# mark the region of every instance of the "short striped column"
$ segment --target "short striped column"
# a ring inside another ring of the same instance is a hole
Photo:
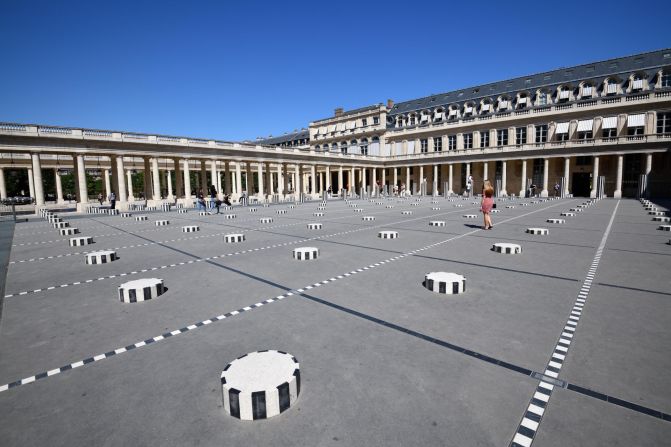
[[[78,234],[79,232],[78,228],[60,228],[59,231],[61,236],[71,235]]]
[[[86,264],[93,265],[103,264],[110,263],[118,259],[116,252],[111,250],[104,250],[102,251],[97,251],[85,254],[85,258]]]
[[[546,220],[547,223],[560,224],[564,224],[565,222],[565,220],[564,219],[550,218]]]
[[[447,225],[445,221],[435,220],[437,221],[431,221],[429,222],[429,226],[434,226],[439,227]]]
[[[468,219],[474,219],[478,218],[478,216],[474,214],[465,214],[467,215],[463,215],[462,217]]]
[[[393,239],[398,238],[398,231],[384,230],[382,231],[378,232],[378,238],[385,239]]]
[[[223,370],[220,377],[224,410],[233,417],[243,420],[257,420],[270,418],[279,415],[295,404],[300,393],[301,376],[299,362],[292,355],[282,351],[266,350],[245,354],[227,365]]]
[[[66,228],[70,226],[69,222],[55,222],[52,224],[53,228],[58,229]]]
[[[271,223],[273,222],[273,218],[271,217],[263,217],[259,219],[261,223]]]
[[[309,230],[318,230],[322,229],[322,224],[320,223],[309,223],[308,222],[307,227]]]
[[[411,215],[413,212],[409,210],[404,210],[406,211],[401,211],[401,214],[404,215]]]
[[[297,260],[315,260],[319,255],[319,249],[315,247],[298,247],[293,249],[293,258]]]
[[[189,211],[186,209],[182,208],[178,208],[177,211],[180,214],[185,214]]]
[[[88,245],[93,243],[93,238],[91,237],[76,237],[74,238],[70,238],[69,243],[70,246],[81,246]]]
[[[424,287],[433,292],[444,294],[460,294],[466,292],[466,280],[464,276],[455,273],[445,272],[430,272],[425,275]]]
[[[224,235],[224,241],[227,243],[237,243],[245,241],[245,235],[243,234],[226,234],[228,235]]]
[[[145,215],[138,215],[136,216],[135,217],[135,221],[147,221],[148,219],[149,218]]]
[[[499,253],[506,254],[519,254],[523,251],[520,245],[511,243],[494,243],[492,247],[492,251]]]
[[[166,290],[162,279],[154,278],[148,278],[144,279],[139,279],[121,284],[118,289],[118,295],[121,302],[128,303],[133,303],[150,300],[156,298],[164,293]]]
[[[233,219],[237,218],[237,215],[235,214],[226,214],[223,216],[227,219]]]
[[[167,220],[158,220],[156,221],[155,222],[155,226],[165,226],[169,225],[169,221]]]
[[[365,221],[374,221],[375,219],[375,217],[373,216],[362,216],[362,220]]]
[[[547,235],[549,234],[549,230],[544,228],[527,228],[526,231],[526,233],[534,235]]]
[[[200,231],[200,230],[199,226],[195,225],[189,225],[185,226],[182,226],[182,232],[188,233]]]

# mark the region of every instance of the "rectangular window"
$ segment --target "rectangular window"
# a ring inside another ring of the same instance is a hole
[[[367,124],[367,119],[365,118],[363,118],[362,121],[362,126],[365,127],[369,124]]]
[[[611,138],[616,138],[617,134],[617,129],[615,128],[604,128],[602,131],[602,138],[610,139]]]
[[[433,141],[434,145],[434,151],[439,152],[443,151],[442,150],[442,137],[434,137]]]
[[[525,127],[517,127],[516,130],[516,144],[526,144],[527,142],[527,128]]]
[[[569,136],[568,132],[564,132],[566,133],[560,133],[556,134],[557,136],[557,141],[567,141],[569,140]]]
[[[481,148],[485,148],[490,146],[490,136],[489,131],[482,131],[484,132],[480,132],[481,144]]]
[[[671,134],[671,112],[657,113],[657,134]]]
[[[547,94],[545,93],[539,93],[537,102],[538,104],[536,105],[542,106],[547,105]]]
[[[671,87],[671,72],[665,72],[662,74],[661,81],[661,86],[662,88],[666,88]]]
[[[473,135],[472,133],[468,133],[463,135],[464,141],[464,148],[467,149],[472,149],[473,147]]]
[[[378,117],[373,117],[373,123],[374,125],[378,125],[380,121],[380,118]]]
[[[454,135],[449,135],[448,138],[448,150],[453,151],[451,150],[456,150],[456,136]]]
[[[422,139],[421,138],[420,143],[421,152],[424,153],[428,152],[428,139]]]
[[[638,126],[634,127],[628,127],[627,134],[629,136],[640,136],[644,135],[644,127],[642,126]]]
[[[581,140],[589,140],[593,139],[593,132],[591,131],[582,131],[578,132],[578,139]]]
[[[508,129],[499,129],[501,130],[497,130],[497,146],[507,146],[508,144]]]
[[[536,125],[535,128],[535,142],[538,143],[543,143],[547,142],[548,134],[548,127],[547,123],[542,125]]]

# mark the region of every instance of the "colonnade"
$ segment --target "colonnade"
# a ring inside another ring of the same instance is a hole
[[[144,174],[144,197],[148,202],[171,201],[192,201],[191,173],[195,161],[203,194],[209,197],[209,186],[214,185],[220,199],[225,193],[235,199],[243,194],[263,200],[271,196],[301,193],[316,196],[330,190],[333,194],[343,191],[359,194],[363,191],[375,198],[385,186],[405,184],[407,191],[418,192],[426,184],[425,194],[461,194],[467,176],[473,175],[476,189],[486,179],[496,177],[500,180],[499,195],[507,195],[518,191],[509,191],[511,162],[516,172],[522,171],[513,177],[520,187],[519,194],[525,195],[532,170],[528,162],[539,158],[456,162],[404,165],[384,168],[380,167],[327,164],[229,160],[194,160],[178,157],[171,158],[172,166],[165,162],[162,170],[157,157],[142,157]],[[126,165],[123,156],[109,155],[109,165],[102,172],[106,196],[114,190],[119,204],[136,201],[137,195],[133,188],[130,165]],[[28,173],[30,194],[38,207],[44,206],[45,200],[40,153],[31,153]],[[89,200],[86,178],[85,154],[73,154],[72,161],[78,204],[86,204]],[[550,158],[542,158],[540,196],[547,197],[550,190]],[[616,160],[614,197],[622,197],[623,154],[615,154]],[[563,157],[564,194],[570,194],[571,161],[574,157]],[[61,178],[56,171],[55,179],[56,201],[59,205],[64,203]],[[592,156],[591,176],[595,179],[600,175],[600,156]],[[3,200],[7,195],[4,170],[0,167],[0,196]],[[644,174],[650,173],[652,166],[652,154],[647,153]],[[495,176],[490,170],[490,163],[500,163]],[[590,197],[595,197],[597,181],[592,181]],[[459,169],[460,184],[455,184],[455,164]],[[167,188],[167,195],[163,195],[161,189],[161,175]],[[172,180],[173,172],[175,176],[175,189]]]

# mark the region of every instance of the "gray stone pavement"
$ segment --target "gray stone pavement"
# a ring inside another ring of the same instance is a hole
[[[40,217],[16,225],[9,262],[0,332],[0,434],[3,445],[271,445],[276,446],[369,445],[509,445],[539,381],[529,375],[544,371],[613,213],[617,209],[597,273],[559,380],[623,400],[620,405],[556,386],[537,431],[533,445],[663,445],[671,434],[671,401],[669,340],[671,234],[659,231],[637,200],[602,200],[558,225],[544,222],[584,200],[560,200],[506,208],[501,200],[492,231],[479,230],[480,219],[464,219],[463,214],[477,214],[477,203],[425,198],[417,206],[391,199],[394,209],[357,200],[364,213],[355,213],[341,201],[329,201],[323,217],[312,216],[320,202],[306,203],[277,216],[278,204],[254,213],[236,207],[237,219],[149,211],[147,222],[105,215],[63,216],[83,234],[96,236],[93,246],[73,247]],[[293,353],[301,363],[302,389],[296,405],[271,420],[243,422],[226,415],[222,408],[219,374],[225,365],[243,353],[273,348]],[[133,304],[119,303],[116,290],[120,283],[146,277],[162,277],[169,291],[155,300]],[[430,293],[421,283],[429,271],[452,271],[467,276],[467,293],[453,296]],[[121,259],[107,265],[85,265],[83,252],[115,247]],[[317,261],[293,261],[291,249],[300,246],[316,246],[322,253]],[[515,242],[523,247],[522,255],[502,255],[489,250],[494,242]],[[244,232],[245,243],[224,244],[223,233]],[[376,237],[381,228],[399,231],[399,239],[383,240]],[[548,236],[526,235],[525,228],[535,226],[550,229]],[[198,233],[181,233],[181,225],[196,223],[202,228]],[[446,220],[446,227],[428,227],[428,220]],[[307,230],[307,222],[323,222],[322,230]],[[153,220],[170,219],[168,227],[155,227]],[[105,357],[104,353],[127,347],[128,351]],[[273,217],[274,223],[261,224],[259,217]],[[650,410],[666,413],[658,417],[643,413]],[[170,338],[158,337],[183,328]]]

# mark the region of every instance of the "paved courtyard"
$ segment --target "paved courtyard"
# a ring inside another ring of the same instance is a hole
[[[253,211],[237,206],[218,215],[200,216],[198,212],[132,212],[149,220],[98,214],[58,214],[83,236],[92,236],[95,244],[73,247],[41,216],[1,228],[9,250],[0,329],[0,443],[4,446],[81,446],[102,445],[173,446],[197,445],[256,446],[506,446],[512,444],[542,446],[671,446],[671,232],[662,231],[638,200],[604,199],[585,206],[585,199],[499,201],[493,230],[484,232],[478,204],[471,200],[426,197],[421,200],[329,201],[321,212],[319,200],[298,205],[279,204]],[[266,420],[242,421],[225,414],[219,374],[228,363],[244,354],[267,349],[287,351],[301,363],[301,389],[297,402],[280,415]],[[135,303],[120,303],[117,287],[128,280],[161,277],[168,291],[153,300]],[[434,293],[423,286],[424,274],[443,271],[466,276],[466,293],[455,295]],[[104,265],[86,265],[85,252],[114,248],[120,259]],[[293,260],[292,249],[307,246],[319,248],[317,260]],[[492,252],[492,243],[519,243],[521,255]],[[224,234],[244,233],[243,243],[224,243]],[[380,230],[398,231],[398,239],[379,239]],[[549,229],[547,236],[526,233],[532,226]],[[183,233],[184,225],[199,225],[200,232]],[[169,226],[155,226],[159,219],[169,219]],[[314,222],[323,223],[320,230],[307,229]],[[549,218],[565,219],[565,223],[548,223]],[[574,216],[559,216],[575,207]],[[439,219],[445,226],[428,226]]]

